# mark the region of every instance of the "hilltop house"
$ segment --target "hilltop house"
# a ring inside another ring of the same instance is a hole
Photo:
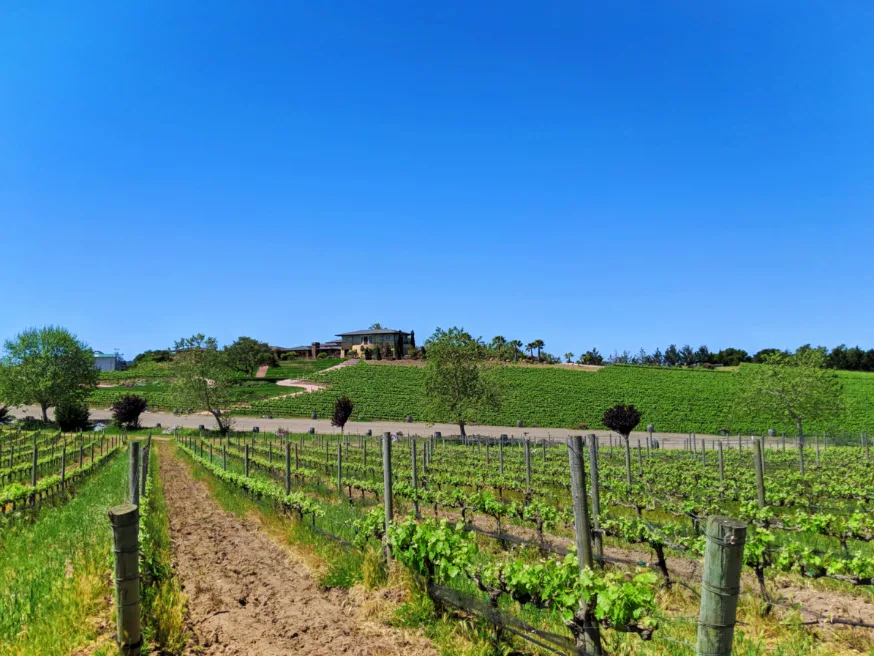
[[[337,334],[340,339],[323,342],[314,342],[308,346],[300,346],[288,348],[276,347],[275,349],[279,354],[293,352],[299,357],[316,358],[323,352],[330,357],[357,357],[363,354],[365,348],[383,348],[387,346],[402,357],[408,354],[411,348],[415,347],[414,336],[414,330],[408,333],[400,330],[379,328],[375,329],[360,330]]]
[[[95,368],[101,371],[114,371],[119,370],[122,368],[120,360],[117,354],[108,354],[100,352],[94,352],[93,355]]]

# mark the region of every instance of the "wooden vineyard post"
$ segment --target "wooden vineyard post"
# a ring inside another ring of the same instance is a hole
[[[818,466],[820,462],[820,450],[819,443],[818,434],[814,433],[815,441],[815,450],[816,462]]]
[[[247,477],[249,476],[249,453],[250,447],[247,443],[244,447],[244,476]]]
[[[300,466],[299,455],[299,445],[295,444],[295,468],[296,472],[298,470]]]
[[[213,463],[213,444],[214,443],[210,442],[209,447],[209,461],[212,466]]]
[[[764,477],[762,457],[761,456],[762,446],[761,439],[754,439],[754,460],[756,483],[758,508],[763,509],[766,505],[765,496]]]
[[[592,523],[595,546],[595,555],[602,567],[603,565],[603,542],[600,530],[600,497],[598,464],[597,445],[597,438],[596,434],[589,434],[586,439],[588,449],[592,496]]]
[[[142,449],[142,459],[140,481],[140,496],[145,498],[149,464],[150,445],[148,441]]]
[[[543,463],[547,463],[547,454],[546,441],[544,438],[541,442],[542,452],[542,459]]]
[[[133,441],[129,443],[129,495],[130,503],[135,506],[139,506],[139,466],[140,446],[139,442]]]
[[[524,445],[524,456],[526,475],[526,493],[531,493],[531,470],[530,447],[530,440],[526,439]]]
[[[591,531],[589,523],[582,436],[576,435],[568,438],[568,454],[570,467],[573,504],[576,548],[580,573],[587,567],[594,572],[594,562],[591,541]],[[600,656],[601,652],[600,631],[593,612],[596,602],[594,597],[587,602],[581,637],[583,642],[582,646],[586,652]]]
[[[629,445],[630,437],[628,436],[623,436],[623,440],[625,449],[626,479],[626,480],[629,487],[632,483],[631,465],[630,444]]]
[[[290,442],[285,442],[285,492],[286,496],[290,494],[291,488],[291,470],[290,466],[291,462],[291,446]]]
[[[727,517],[711,516],[707,522],[705,555],[697,638],[696,652],[697,656],[727,656],[731,654],[738,599],[744,546],[747,527],[745,523]]]
[[[410,441],[411,449],[411,462],[412,486],[414,495],[413,500],[414,515],[418,520],[420,517],[419,506],[417,497],[418,489],[417,457],[416,442],[415,437],[412,437]],[[486,442],[486,452],[488,455],[488,442]]]
[[[227,445],[226,444],[222,444],[222,456],[223,470],[226,471],[227,469],[227,448],[226,450]]]
[[[391,433],[386,431],[383,435],[383,466],[384,500],[385,540],[384,545],[386,561],[391,558],[391,552],[388,539],[389,531],[393,517],[392,490],[392,478]]]
[[[724,483],[724,471],[723,448],[721,439],[718,443],[718,464],[720,484]]]
[[[488,437],[486,438],[486,442],[485,455],[486,453],[485,461],[487,465],[490,464],[490,438]]]
[[[507,434],[501,434],[499,438],[499,473],[502,478],[504,474],[504,443],[507,438]]]
[[[367,463],[367,443],[366,439],[365,439],[362,444],[363,467],[365,469],[366,469]]]
[[[32,463],[31,486],[36,488],[37,480],[37,474],[38,452],[38,445],[34,442],[33,448]]]
[[[84,464],[84,446],[80,443],[79,450],[79,467],[80,471],[83,468]]]
[[[122,654],[129,656],[138,656],[141,652],[142,641],[140,611],[139,549],[138,533],[139,515],[137,506],[133,504],[124,504],[110,508],[108,513],[113,535],[114,566],[117,632],[117,640]]]
[[[343,454],[342,443],[338,441],[337,450],[337,488],[338,496],[342,499],[342,466]]]
[[[66,445],[62,446],[61,465],[61,483],[63,484],[65,481],[66,457]]]
[[[784,453],[786,449],[785,434],[785,433],[781,433],[781,442],[782,450]]]
[[[639,469],[639,475],[643,478],[643,473],[642,454],[640,438],[637,438],[637,457]]]

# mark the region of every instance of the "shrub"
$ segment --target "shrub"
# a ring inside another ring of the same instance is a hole
[[[5,406],[0,406],[0,425],[7,423],[9,423],[12,419],[10,412],[8,407],[4,405]]]
[[[375,348],[375,359],[378,360],[382,360],[383,358],[381,349],[377,348]]]
[[[89,425],[89,408],[85,402],[77,400],[68,400],[60,402],[55,409],[55,420],[61,430],[65,432],[69,432],[87,429]]]
[[[133,394],[128,394],[111,404],[110,407],[113,417],[120,426],[134,429],[139,427],[139,415],[147,409],[147,399]]]
[[[320,352],[317,357],[317,359],[326,359],[328,358],[328,354],[324,352]]]

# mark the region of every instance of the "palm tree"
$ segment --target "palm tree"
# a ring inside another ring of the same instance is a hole
[[[507,345],[512,348],[513,352],[513,363],[517,362],[517,358],[518,354],[522,347],[522,342],[519,340],[511,340]]]
[[[538,347],[537,346],[535,342],[530,342],[525,346],[526,350],[528,350],[532,359],[533,359],[533,355],[534,349]]]
[[[538,362],[542,361],[541,360],[541,352],[545,345],[544,341],[542,339],[538,339],[531,343],[536,348],[538,353],[537,358],[538,356]]]
[[[564,357],[566,358],[567,363],[571,363],[573,359],[575,354],[571,352],[567,352]]]

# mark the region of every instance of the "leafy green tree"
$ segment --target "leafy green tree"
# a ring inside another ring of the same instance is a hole
[[[670,344],[666,350],[664,354],[664,361],[665,365],[670,367],[675,366],[680,363],[680,354],[675,344]]]
[[[174,358],[171,370],[173,381],[171,392],[175,402],[179,407],[204,409],[214,416],[219,432],[226,434],[232,426],[232,419],[224,413],[231,403],[230,392],[233,385],[233,372],[227,363],[225,353],[219,350],[215,338],[198,334],[188,338],[182,338],[174,343]]]
[[[795,424],[799,440],[803,441],[803,427],[805,421],[832,421],[837,419],[844,407],[843,387],[834,371],[826,369],[827,360],[825,349],[819,348],[800,351],[794,355],[777,351],[765,357],[762,365],[740,367],[739,371],[741,390],[737,398],[738,412],[748,416],[759,414],[783,415]]]
[[[466,436],[465,427],[468,422],[474,421],[485,411],[499,408],[500,402],[500,389],[494,374],[496,366],[493,360],[489,360],[487,346],[479,339],[474,338],[462,329],[453,327],[445,331],[438,327],[426,343],[428,350],[428,363],[425,369],[425,382],[430,408],[437,416],[448,416],[459,426],[461,435]]]
[[[543,348],[545,347],[545,342],[541,339],[537,339],[532,342],[533,347],[537,350],[537,357],[539,362],[542,361],[541,353]]]
[[[334,401],[331,425],[341,429],[341,433],[344,432],[344,428],[354,409],[354,404],[349,397],[344,395],[338,398]]]
[[[742,349],[730,347],[731,348],[722,349],[714,355],[712,361],[716,364],[721,364],[724,366],[737,366],[750,359],[748,352]]]
[[[92,350],[63,327],[49,326],[39,329],[27,329],[13,339],[5,342],[3,355],[0,359],[0,398],[10,405],[38,404],[41,408],[43,421],[48,422],[47,409],[58,406],[62,401],[84,400],[99,378],[99,371],[95,368]]]
[[[768,362],[771,356],[782,353],[785,353],[779,349],[773,348],[767,348],[761,350],[754,354],[752,358],[752,363],[760,364]]]
[[[173,356],[169,349],[164,349],[162,350],[148,350],[137,355],[131,362],[131,366],[135,366],[145,362],[157,362],[155,363],[169,362]]]
[[[571,363],[575,355],[573,352],[566,352],[564,356],[565,358],[567,363]]]
[[[243,336],[238,338],[235,342],[224,349],[228,366],[235,371],[242,373],[252,379],[262,365],[276,366],[278,363],[275,353],[267,343],[258,341],[252,338]]]
[[[379,330],[383,329],[383,326],[382,326],[380,322],[374,323],[369,326],[369,330]]]

